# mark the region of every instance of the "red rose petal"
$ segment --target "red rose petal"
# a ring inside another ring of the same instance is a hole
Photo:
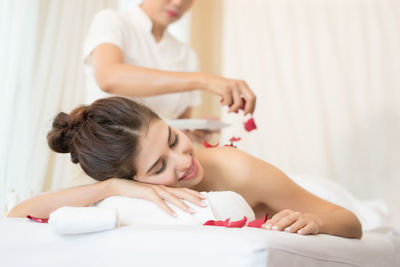
[[[246,101],[242,96],[241,101],[242,99],[242,104],[240,108],[238,109],[244,110],[246,102]]]
[[[28,215],[27,214],[27,218],[29,218],[31,220],[41,223],[48,223],[49,218],[39,218]]]
[[[222,226],[226,227],[229,227],[229,224],[230,218],[229,218],[224,221],[224,225]]]
[[[244,215],[243,219],[242,219],[238,221],[231,222],[228,227],[233,228],[243,228],[241,227],[245,226],[247,219],[246,215],[245,217]]]
[[[236,142],[241,140],[241,138],[239,137],[235,138],[237,137],[233,137],[228,140],[231,142]]]
[[[226,222],[227,221],[219,220],[210,220],[206,221],[203,225],[208,226],[206,225],[211,226],[225,226]],[[230,220],[228,219],[227,219],[228,221]]]
[[[252,116],[250,119],[245,122],[244,121],[244,126],[245,130],[249,132],[253,130],[257,129],[256,125]]]
[[[210,144],[206,141],[203,142],[204,147],[209,148],[218,147],[219,143],[215,144],[217,145],[212,145]]]
[[[248,223],[247,227],[261,228],[262,225],[267,221],[268,217],[268,213],[265,213],[267,214],[263,217],[265,218],[259,218],[261,219],[254,220]]]

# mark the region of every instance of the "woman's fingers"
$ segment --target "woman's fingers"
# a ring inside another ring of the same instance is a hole
[[[302,228],[295,232],[299,233],[297,234],[305,235],[314,234],[318,234],[318,227],[316,223],[312,222],[311,222],[307,224]]]
[[[150,201],[154,202],[157,205],[163,210],[170,215],[174,217],[178,216],[177,215],[166,203],[158,194],[158,193],[155,192],[150,198]]]
[[[179,208],[184,211],[190,213],[196,212],[186,204],[183,200],[189,201],[201,207],[206,207],[205,203],[202,200],[205,198],[199,192],[185,188],[172,188],[164,186],[155,186],[152,188],[154,192],[150,200],[154,202],[158,205],[164,210],[171,215],[176,216],[175,212],[165,203],[168,202]]]
[[[273,226],[281,219],[286,216],[291,212],[293,211],[287,209],[282,211],[281,211],[276,214],[263,225],[263,228],[268,229],[272,229]]]
[[[181,188],[182,190],[187,192],[201,199],[206,199],[206,197],[199,192],[188,188]]]
[[[165,190],[160,190],[159,194],[162,199],[174,205],[184,211],[190,213],[194,213],[194,210],[193,210],[179,198],[178,198],[176,194],[173,194]]]
[[[315,217],[311,214],[298,212],[298,211],[287,210],[283,210],[275,215],[262,226],[264,228],[270,230],[284,231],[292,233],[298,233],[303,235],[314,234],[318,234],[320,227]]]
[[[292,224],[284,228],[283,230],[287,232],[294,233],[295,233],[305,226],[307,223],[306,221],[300,218]]]
[[[293,212],[288,214],[279,220],[280,221],[275,222],[271,229],[274,230],[282,231],[283,230],[287,227],[288,227],[298,220],[300,216],[300,213],[298,212]]]
[[[202,200],[206,199],[198,192],[186,188],[182,188],[176,189],[170,188],[166,190],[170,190],[173,191],[173,194],[180,199],[183,199],[188,201],[196,205],[201,207],[205,207],[206,206],[204,202]]]

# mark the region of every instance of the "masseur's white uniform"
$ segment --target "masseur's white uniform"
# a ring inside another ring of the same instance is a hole
[[[152,21],[139,6],[135,6],[127,11],[104,10],[98,13],[94,18],[91,25],[88,36],[84,44],[84,58],[86,77],[86,102],[91,103],[95,100],[104,97],[111,96],[100,89],[96,82],[90,56],[91,52],[99,45],[105,43],[113,44],[117,46],[123,51],[125,63],[137,66],[169,71],[178,71],[197,72],[199,66],[196,55],[190,47],[178,41],[166,31],[159,42],[156,41],[151,33],[152,25]],[[142,98],[145,105],[149,107],[159,114],[164,119],[177,119],[187,108],[201,104],[201,99],[200,92],[196,90],[187,92],[167,94]]]

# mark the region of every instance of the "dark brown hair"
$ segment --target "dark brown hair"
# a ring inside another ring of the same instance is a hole
[[[147,129],[151,121],[155,119],[161,119],[153,111],[141,104],[126,98],[120,97],[111,97],[97,100],[90,105],[77,107],[69,114],[61,112],[56,116],[53,122],[52,127],[47,136],[48,145],[53,151],[61,153],[70,153],[72,162],[79,163],[86,174],[99,181],[114,177],[130,179],[136,174],[136,169],[133,165],[133,160],[138,151],[138,145],[140,134]]]

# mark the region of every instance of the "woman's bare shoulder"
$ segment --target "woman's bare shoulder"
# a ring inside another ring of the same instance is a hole
[[[226,147],[210,148],[198,150],[199,159],[202,165],[205,169],[205,173],[225,182],[228,187],[242,187],[249,183],[254,177],[254,168],[258,169],[265,166],[266,163],[236,148],[230,147]]]

